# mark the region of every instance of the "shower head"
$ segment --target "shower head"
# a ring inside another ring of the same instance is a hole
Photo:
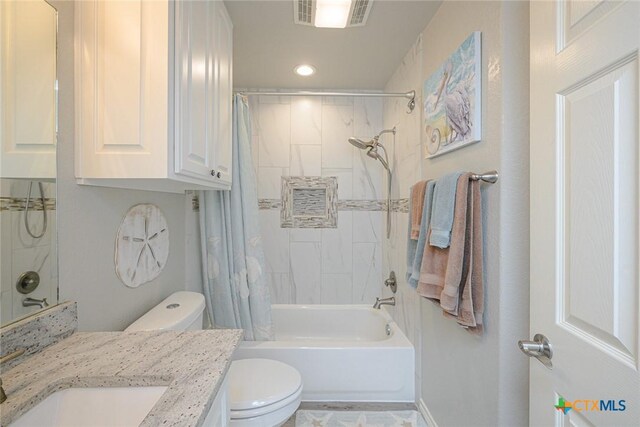
[[[381,132],[368,141],[364,141],[360,138],[352,137],[348,138],[349,143],[350,143],[357,148],[362,149],[368,149],[372,147],[377,147],[379,144],[379,140],[380,136],[386,133],[391,133],[396,134],[396,128],[395,128],[382,130]]]
[[[379,138],[386,133],[396,133],[396,128],[394,127],[391,129],[387,129],[383,130],[367,142],[355,137],[348,138],[349,143],[359,149],[366,150],[367,156],[379,161],[383,166],[387,172],[387,216],[387,238],[390,238],[391,224],[391,190],[392,172],[389,165],[388,155],[384,146],[379,142]],[[378,152],[378,148],[382,149],[384,156],[383,156]]]
[[[366,149],[370,147],[373,147],[377,141],[377,139],[375,138],[371,140],[366,142],[358,138],[352,137],[351,136],[348,140],[351,144],[357,148],[362,149]]]
[[[369,148],[366,154],[371,158],[375,159],[380,161],[385,169],[390,173],[391,173],[386,157],[387,157],[386,151],[382,145],[376,145]],[[382,148],[385,154],[385,157],[382,157],[378,152],[378,147]]]
[[[396,128],[382,130],[381,132],[368,141],[364,141],[361,139],[355,137],[351,137],[347,140],[358,149],[367,150],[367,156],[376,160],[379,160],[387,171],[391,173],[387,158],[387,153],[385,148],[379,141],[380,136],[386,133],[396,133]],[[378,151],[379,146],[384,152],[384,157],[379,154]]]

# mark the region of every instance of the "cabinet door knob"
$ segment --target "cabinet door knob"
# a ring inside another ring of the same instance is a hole
[[[221,177],[221,173],[219,172],[217,172],[216,177],[219,178]]]
[[[211,174],[214,178],[216,175],[216,171],[215,170],[211,170]]]

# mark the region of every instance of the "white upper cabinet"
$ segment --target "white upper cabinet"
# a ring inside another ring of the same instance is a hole
[[[56,121],[57,117],[56,66],[57,13],[50,5],[43,1],[0,1],[0,178],[22,178],[44,180],[56,180]]]
[[[229,189],[231,184],[232,88],[232,24],[222,1],[94,1],[76,2],[76,175],[80,184],[177,192],[189,189]]]
[[[216,117],[215,139],[232,141],[232,105],[233,93],[232,76],[233,24],[224,6],[216,9],[214,26],[216,33],[215,41],[216,61],[216,90],[219,101]],[[221,174],[223,178],[231,182],[232,164],[232,143],[227,144],[218,144],[214,146],[215,167]]]

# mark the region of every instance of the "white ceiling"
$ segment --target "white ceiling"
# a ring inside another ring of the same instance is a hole
[[[258,1],[224,0],[234,25],[234,86],[238,88],[337,89],[379,90],[383,88],[413,43],[435,13],[442,1],[374,0],[366,26],[342,29],[330,29],[296,25],[293,20],[293,0],[264,0]],[[317,67],[317,73],[313,76],[305,78],[293,74],[293,68],[300,63],[307,63]]]

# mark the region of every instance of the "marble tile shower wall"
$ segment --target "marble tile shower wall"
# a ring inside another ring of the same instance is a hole
[[[392,199],[404,199],[409,197],[410,186],[421,179],[421,163],[420,120],[422,72],[422,37],[420,36],[387,83],[384,91],[397,92],[416,89],[418,96],[416,100],[416,110],[411,114],[406,114],[406,102],[402,99],[387,99],[384,104],[384,121],[385,127],[397,126],[396,142],[390,152],[392,168],[396,173],[392,185]],[[404,212],[393,212],[391,238],[384,241],[384,258],[383,265],[385,270],[395,270],[399,278],[398,289],[396,296],[397,303],[392,312],[393,318],[414,345],[417,362],[421,360],[420,299],[414,289],[409,286],[405,279],[408,214]],[[416,364],[416,395],[420,397],[421,373],[421,362]]]
[[[24,223],[25,205],[29,181],[14,179],[1,179],[0,184],[0,282],[2,286],[0,292],[0,323],[4,324],[12,320],[38,310],[38,307],[22,307],[22,299],[26,297],[45,298],[50,302],[57,301],[58,278],[56,249],[56,183],[43,182],[47,220],[47,230],[41,238],[34,238],[28,235]],[[28,222],[33,232],[39,234],[43,226],[43,214],[37,182],[33,181]],[[18,292],[15,285],[21,274],[28,271],[36,271],[40,276],[41,282],[37,289],[27,295]]]
[[[351,136],[370,138],[382,129],[382,100],[372,98],[287,97],[251,96],[249,100],[253,119],[253,157],[258,179],[258,198],[263,199],[281,199],[281,177],[286,176],[307,176],[338,177],[338,200],[383,200],[386,196],[384,188],[385,182],[381,165],[350,145],[347,140]],[[384,212],[339,210],[337,229],[280,228],[280,209],[260,209],[260,219],[268,273],[271,277],[272,303],[340,304],[359,303],[370,303],[382,292],[382,242],[384,238]],[[388,140],[384,143],[391,146],[394,141]]]

